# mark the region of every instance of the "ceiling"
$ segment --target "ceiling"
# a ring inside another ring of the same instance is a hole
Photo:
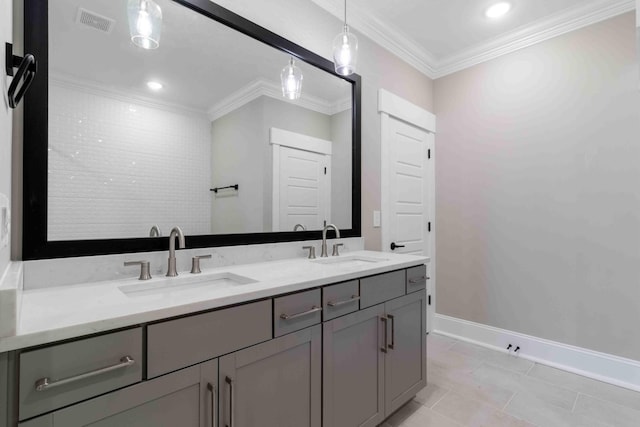
[[[635,9],[635,0],[508,0],[512,5],[511,11],[501,18],[492,20],[484,16],[485,10],[500,0],[347,0],[348,14],[347,19],[350,26],[400,57],[432,78],[437,78],[530,45]],[[343,20],[344,0],[310,0]]]
[[[148,102],[190,109],[216,117],[220,115],[211,109],[224,109],[262,94],[280,97],[280,72],[289,62],[289,55],[218,23],[170,0],[155,0],[162,8],[163,18],[160,48],[153,50],[145,50],[131,44],[127,16],[127,0],[56,0],[50,2],[49,19],[49,62],[51,78],[60,82],[134,98]],[[303,99],[295,101],[306,107],[329,113],[350,106],[351,85],[345,81],[298,60],[296,64],[303,72]],[[76,18],[80,7],[115,21],[110,34],[78,23]],[[161,91],[153,92],[146,87],[146,81],[157,81],[165,85]]]

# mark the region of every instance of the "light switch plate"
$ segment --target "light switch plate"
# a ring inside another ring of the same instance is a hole
[[[377,211],[373,211],[373,225],[376,229],[377,228],[381,226],[381,212],[376,210]]]
[[[9,242],[10,226],[10,210],[8,198],[4,194],[0,194],[0,249],[7,247]]]

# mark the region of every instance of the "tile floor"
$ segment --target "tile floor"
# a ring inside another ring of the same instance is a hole
[[[566,427],[640,427],[640,393],[635,392],[474,345],[432,333],[428,337],[428,386],[381,426],[386,427],[500,427],[509,426]]]

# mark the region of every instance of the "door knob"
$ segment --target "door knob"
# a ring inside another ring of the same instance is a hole
[[[404,245],[398,245],[394,242],[392,242],[390,246],[391,250],[395,250],[397,248],[403,248],[406,246]]]

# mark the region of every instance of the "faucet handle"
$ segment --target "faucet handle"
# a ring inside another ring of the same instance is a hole
[[[335,243],[337,244],[333,244],[333,249],[332,256],[339,256],[339,247],[341,247],[345,245],[341,243]]]
[[[198,255],[193,257],[192,259],[192,263],[191,274],[199,274],[201,273],[200,264],[200,259],[208,259],[212,258],[212,254],[208,254],[206,255]]]
[[[310,259],[314,259],[316,258],[315,251],[315,247],[313,246],[303,246],[302,249],[305,250],[309,250],[308,258]]]
[[[150,274],[150,262],[145,260],[142,260],[138,261],[128,261],[124,262],[124,266],[140,265],[140,275],[138,280],[148,280],[152,278]]]

